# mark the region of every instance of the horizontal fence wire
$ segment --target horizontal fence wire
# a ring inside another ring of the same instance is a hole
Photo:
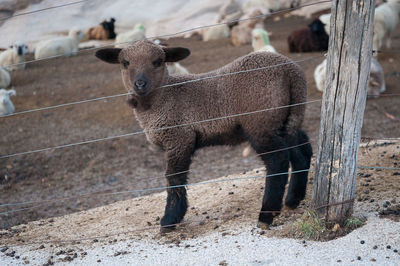
[[[291,8],[281,10],[266,14],[251,17],[243,19],[238,19],[225,22],[199,26],[173,33],[161,35],[150,37],[144,39],[148,40],[163,38],[167,38],[182,35],[182,34],[202,29],[207,28],[230,24],[233,23],[261,18],[264,17],[268,17],[280,14],[289,12],[305,7],[331,2],[333,0],[325,0],[327,1],[322,1],[311,3],[306,4]],[[26,61],[22,63],[11,64],[3,67],[9,67],[16,66],[24,64],[29,64],[40,61],[48,60],[65,56],[70,54],[60,54],[58,55],[52,56],[40,59]],[[131,42],[127,41],[129,42],[114,43],[86,49],[84,49],[77,52],[81,53],[108,47],[112,47],[119,44],[131,44],[137,41]]]
[[[214,118],[177,125],[163,127],[145,131],[145,130],[114,136],[91,140],[68,144],[55,146],[23,152],[16,153],[4,155],[0,155],[0,159],[3,159],[17,156],[26,155],[34,153],[47,151],[51,150],[64,148],[92,143],[131,136],[140,134],[144,134],[147,132],[153,132],[170,129],[202,123],[209,122],[241,116],[254,114],[267,111],[280,109],[285,108],[317,102],[321,101],[321,99],[300,103],[277,107],[269,108],[248,112],[236,114],[229,115],[227,116]],[[258,71],[290,64],[301,62],[318,58],[324,56],[320,56],[310,57],[311,58],[296,61],[292,61],[284,63],[268,66],[234,72],[211,76],[209,77],[203,77],[192,80],[170,84],[164,85],[159,88],[163,88],[182,85],[184,84],[198,82],[204,80],[215,78],[223,77],[256,71]],[[125,95],[127,94],[120,94],[117,96]],[[67,104],[63,104],[62,106],[67,106]]]
[[[69,197],[57,198],[48,200],[38,201],[31,201],[11,203],[4,204],[0,204],[0,207],[20,206],[22,205],[37,204],[50,203],[67,200],[79,198],[84,198],[95,197],[105,195],[121,194],[134,193],[147,192],[145,191],[140,191],[132,192],[131,190],[127,192],[108,192],[109,189],[93,192],[85,194],[76,195]],[[248,157],[250,158],[257,157],[263,155],[284,151],[303,146],[312,143],[309,141],[303,143],[284,148],[274,150],[256,154]],[[178,172],[154,177],[154,179],[173,176],[193,172],[193,170],[187,170]],[[164,187],[160,188],[155,188],[155,190],[162,190]],[[0,213],[1,216],[4,213]],[[117,187],[112,189],[119,188]]]
[[[85,194],[75,195],[70,197],[56,198],[47,200],[39,201],[31,201],[19,202],[0,204],[0,207],[6,207],[36,204],[50,203],[67,200],[78,198],[84,198],[95,197],[105,195],[120,194],[122,193],[118,192],[107,192],[111,189],[116,189],[119,187],[107,189],[93,192]],[[249,158],[256,157],[263,155],[270,154],[282,151],[288,150],[306,145],[311,144],[311,140],[303,143],[295,145],[280,149],[259,153],[249,156]],[[365,137],[361,137],[361,142],[367,141],[369,142],[373,140],[378,141],[388,140],[393,141],[399,141],[400,138],[381,138]],[[368,166],[359,166],[358,169],[375,169],[396,170],[400,170],[400,168],[392,167]],[[193,170],[185,170],[187,171],[182,171],[174,173],[154,177],[155,179],[173,176],[186,173],[193,172]],[[9,211],[11,212],[0,213],[0,215],[11,213],[16,211]],[[135,193],[129,190],[128,192],[124,192],[121,194],[127,193]],[[26,209],[19,209],[17,211],[21,211]],[[42,205],[33,207],[34,208],[40,207]]]
[[[269,111],[281,109],[313,103],[319,102],[322,100],[318,99],[319,100],[314,100],[300,103],[287,105],[283,106],[268,108],[247,112],[229,115],[225,116],[196,121],[175,125],[156,128],[148,130],[143,130],[135,132],[114,136],[112,136],[90,140],[50,147],[28,151],[16,153],[9,154],[0,156],[0,159],[4,159],[19,156],[32,154],[36,153],[65,148],[94,143],[127,137],[159,131],[166,130],[198,124],[216,121],[226,119],[255,114]]]
[[[119,232],[89,237],[84,237],[72,239],[56,240],[49,240],[33,241],[28,243],[24,243],[2,246],[0,248],[11,248],[16,247],[36,245],[51,244],[65,244],[69,243],[74,244],[78,244],[82,241],[96,240],[101,239],[119,236],[120,235],[126,235],[132,233],[161,229],[162,228],[172,228],[178,226],[186,225],[195,223],[204,224],[210,220],[206,218],[207,219],[200,219],[183,221],[181,222],[163,226],[159,225],[152,225],[135,229]],[[354,204],[354,199],[351,199],[340,202],[336,202],[323,205],[312,208],[307,209],[309,210],[317,210],[328,207],[341,205],[348,204]],[[297,210],[265,211],[256,212],[257,216],[260,213],[272,213],[273,215],[277,215],[282,212],[295,213],[303,213],[307,210],[301,209],[295,209]],[[241,211],[240,216],[254,215],[254,212],[247,212]],[[219,218],[223,218],[220,215]]]
[[[0,207],[6,207],[22,205],[37,204],[41,204],[36,206],[31,207],[12,210],[8,211],[0,212],[0,216],[7,215],[13,213],[22,211],[31,210],[42,206],[47,203],[53,203],[72,199],[83,198],[87,198],[97,196],[111,195],[132,194],[138,194],[147,192],[151,192],[184,187],[189,187],[209,184],[213,184],[227,182],[242,180],[264,178],[269,178],[285,174],[291,174],[314,171],[314,169],[306,169],[279,173],[266,175],[261,175],[246,177],[242,177],[232,178],[217,180],[212,180],[186,184],[170,186],[164,186],[151,188],[121,191],[100,193],[96,192],[91,193],[82,195],[76,195],[72,197],[58,198],[47,200],[40,201],[22,202],[1,204]],[[400,167],[391,167],[369,166],[358,166],[359,169],[366,169],[389,170],[400,170]],[[214,179],[217,177],[211,177],[207,179]],[[179,174],[178,172],[173,175]]]
[[[324,55],[319,55],[321,56],[316,56],[310,57],[303,59],[272,65],[250,69],[227,73],[210,76],[198,78],[191,80],[161,86],[158,88],[164,88],[182,85],[190,83],[193,83],[205,80],[223,77],[229,76],[267,69],[287,65],[297,63],[301,63],[306,61],[310,61],[319,58],[324,57]],[[90,99],[83,100],[67,103],[45,107],[38,108],[17,112],[8,115],[0,116],[0,119],[14,116],[24,114],[35,112],[48,110],[80,104],[98,101],[108,99],[125,96],[134,95],[131,93],[123,93],[121,94],[117,94],[108,96],[104,96]]]
[[[399,141],[400,139],[400,138],[386,137],[379,138],[373,137],[361,137],[361,141],[363,142],[378,141]]]
[[[399,54],[400,52],[400,50],[372,50],[372,53],[385,54]]]
[[[11,15],[12,16],[2,17],[1,16],[0,21],[8,20],[13,18],[16,17],[28,15],[32,14],[49,10],[53,9],[57,9],[60,8],[74,5],[86,2],[92,0],[82,0],[74,2],[59,5],[55,6],[47,7],[48,8],[39,9],[27,12],[20,13]]]

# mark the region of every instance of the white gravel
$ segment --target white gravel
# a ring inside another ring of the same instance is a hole
[[[26,257],[32,265],[44,265],[52,255],[55,264],[94,265],[216,265],[226,263],[230,265],[334,265],[400,265],[400,254],[393,251],[395,249],[400,249],[400,223],[374,217],[370,217],[366,225],[342,238],[327,242],[319,242],[307,241],[303,244],[302,240],[269,238],[261,235],[257,231],[251,232],[251,225],[231,230],[228,234],[214,233],[204,237],[183,241],[179,245],[173,244],[160,244],[153,240],[133,240],[121,241],[114,244],[94,243],[88,247],[81,246],[88,254],[84,257],[78,251],[78,257],[69,263],[57,261],[64,256],[54,256],[54,249],[51,253],[48,249],[38,250],[27,247],[13,249],[20,258]],[[23,265],[25,261],[6,256],[2,253],[0,259],[0,265]],[[129,252],[125,254],[117,255],[117,252]],[[372,249],[376,245],[378,249]],[[390,250],[386,247],[390,245]],[[362,239],[365,243],[361,244]]]

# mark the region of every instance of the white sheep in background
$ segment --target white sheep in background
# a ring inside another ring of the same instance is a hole
[[[208,41],[221,39],[230,37],[230,30],[228,25],[224,24],[222,25],[211,27],[201,29],[200,32],[203,41]]]
[[[12,71],[16,70],[25,69],[25,56],[28,47],[23,43],[21,42],[15,42],[10,48],[0,54],[0,66],[5,67],[8,71]],[[18,64],[19,65],[14,65],[14,64]]]
[[[67,56],[76,55],[79,49],[79,44],[82,39],[84,35],[80,30],[76,28],[72,28],[69,32],[68,36],[59,37],[54,39],[46,40],[40,42],[36,45],[35,50],[35,59],[41,59],[54,56],[61,55]]]
[[[217,21],[218,23],[225,22],[233,21],[237,20],[243,15],[243,11],[241,9],[241,5],[235,0],[231,0],[225,4],[220,8],[219,13],[219,17]],[[230,28],[238,23],[239,22],[232,22],[227,24]]]
[[[10,90],[0,89],[0,116],[8,115],[14,113],[15,108],[14,107],[13,103],[11,101],[10,96],[14,96],[16,95],[16,91],[12,89],[13,90]]]
[[[328,14],[324,14],[319,17],[320,20],[324,25],[325,23],[324,28],[325,30],[328,35],[330,34],[330,19],[331,15],[330,13]]]
[[[233,45],[238,46],[245,45],[251,43],[252,39],[251,33],[253,29],[258,28],[263,28],[264,26],[264,20],[265,18],[260,10],[257,9],[250,12],[251,13],[247,12],[239,19],[247,19],[253,17],[257,17],[259,18],[240,21],[239,24],[233,27],[231,33],[231,40],[233,44]]]
[[[387,0],[389,1],[379,6],[375,10],[374,30],[373,43],[373,49],[378,50],[381,48],[384,38],[387,37],[387,48],[391,48],[391,34],[395,29],[399,21],[400,5],[400,0]],[[377,53],[374,54],[377,55]]]
[[[173,62],[175,63],[167,63],[167,69],[169,74],[172,75],[180,75],[189,74],[189,71],[184,67],[177,62]]]
[[[269,33],[263,29],[259,28],[252,30],[252,43],[253,51],[264,51],[276,53],[276,51],[274,47],[270,44],[269,35]]]
[[[131,43],[135,41],[142,40],[146,38],[145,33],[146,32],[145,27],[141,24],[139,23],[134,26],[133,30],[118,34],[117,35],[115,41],[115,47],[118,48],[123,48],[127,46]]]
[[[5,68],[1,67],[0,68],[0,88],[6,88],[10,85],[11,81],[11,80],[10,76],[8,72]]]
[[[243,9],[247,10],[252,9],[261,9],[264,13],[268,11],[270,12],[274,12],[283,9],[298,7],[302,1],[298,0],[246,0],[243,5]]]
[[[243,9],[246,10],[260,9],[263,13],[275,11],[280,9],[280,0],[246,0],[243,5]]]
[[[166,64],[169,75],[178,75],[189,74],[189,71],[178,62],[167,62]],[[168,44],[161,40],[158,39],[154,40],[154,43],[161,46],[166,47],[168,46]]]
[[[369,80],[367,91],[368,98],[377,98],[382,93],[386,90],[385,82],[384,77],[383,68],[375,58],[371,58],[371,64]],[[325,58],[322,63],[317,66],[314,72],[314,77],[316,84],[318,90],[322,92],[325,90],[326,74],[326,69],[327,61]]]

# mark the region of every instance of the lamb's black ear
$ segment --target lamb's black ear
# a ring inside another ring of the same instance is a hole
[[[166,57],[165,62],[176,62],[181,60],[189,56],[190,54],[190,50],[186,48],[178,47],[163,47]]]
[[[118,64],[120,63],[118,59],[120,53],[122,49],[118,48],[104,48],[106,49],[101,49],[97,51],[96,50],[95,56],[101,60],[112,64]]]

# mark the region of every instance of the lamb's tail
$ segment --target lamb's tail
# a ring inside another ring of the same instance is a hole
[[[286,123],[286,133],[290,136],[296,136],[298,131],[299,131],[303,122],[305,113],[306,106],[305,102],[307,101],[307,84],[305,76],[303,72],[297,64],[292,68],[292,72],[290,74],[290,105],[295,105],[290,107],[289,108],[289,114]]]

